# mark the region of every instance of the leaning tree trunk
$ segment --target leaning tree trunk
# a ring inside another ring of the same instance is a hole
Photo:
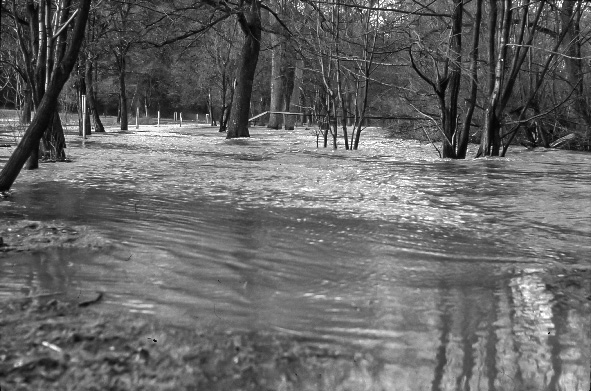
[[[62,161],[66,160],[66,156],[65,152],[66,144],[62,125],[57,107],[56,107],[50,124],[44,133],[41,146],[43,151],[43,158],[55,161]]]
[[[237,80],[228,127],[227,138],[249,137],[248,122],[250,111],[250,103],[255,73],[260,50],[261,30],[261,25],[260,6],[258,0],[245,0],[245,6],[242,12],[237,15],[239,23],[244,34],[244,40],[238,65]]]
[[[84,37],[84,33],[90,7],[91,0],[80,0],[80,4],[78,10],[75,25],[71,33],[71,39],[67,51],[59,65],[55,69],[44,95],[39,105],[35,116],[15,150],[12,154],[0,173],[0,192],[8,191],[18,176],[27,159],[38,145],[41,138],[57,108],[58,100],[59,95],[73,68],[77,58],[80,47]]]

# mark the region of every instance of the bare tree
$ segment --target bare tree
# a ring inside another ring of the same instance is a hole
[[[74,26],[69,34],[67,28],[62,28],[57,32],[62,38],[63,45],[58,45],[57,50],[63,50],[63,55],[55,56],[60,60],[55,63],[46,89],[39,103],[36,114],[17,147],[0,173],[0,191],[4,192],[9,190],[29,157],[39,145],[39,141],[47,128],[47,124],[51,122],[56,113],[58,98],[63,86],[68,79],[76,61],[84,36],[91,0],[80,0],[76,13]]]

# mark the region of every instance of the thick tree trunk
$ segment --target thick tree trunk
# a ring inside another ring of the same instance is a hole
[[[238,65],[237,80],[228,127],[227,138],[249,137],[248,122],[250,111],[250,103],[255,73],[260,50],[261,30],[261,21],[260,8],[258,0],[245,0],[245,6],[242,12],[237,15],[239,23],[244,34],[244,40]]]
[[[271,79],[270,112],[279,112],[284,111],[285,104],[284,100],[285,96],[284,90],[285,86],[285,44],[284,39],[281,35],[274,33],[270,33],[270,39],[272,47],[271,54]],[[269,116],[269,121],[267,127],[271,129],[280,129],[282,126],[282,120],[283,116],[280,114],[271,114]],[[270,23],[273,29],[280,29],[273,15],[269,15]]]
[[[47,89],[39,105],[35,116],[15,150],[5,165],[0,173],[0,192],[8,191],[18,176],[27,159],[36,148],[38,150],[39,142],[51,119],[57,108],[58,100],[59,95],[73,68],[84,36],[85,27],[90,7],[91,0],[80,0],[80,4],[78,10],[75,25],[71,33],[71,39],[67,51],[59,65],[55,69]]]
[[[482,16],[482,4],[483,0],[476,0],[476,9],[473,24],[472,49],[470,57],[470,77],[471,81],[470,92],[470,98],[468,105],[462,130],[458,138],[456,150],[456,157],[459,159],[465,159],[468,146],[471,123],[476,104],[478,85],[478,65],[479,51],[480,27]]]
[[[579,127],[579,131],[584,134],[588,144],[591,140],[591,110],[586,101],[585,83],[583,67],[583,60],[581,57],[581,38],[580,34],[581,0],[565,0],[562,5],[561,12],[561,26],[565,34],[565,41],[566,45],[564,58],[566,75],[569,84],[574,90],[574,103],[573,107],[576,112],[583,121],[585,125]]]
[[[304,65],[303,60],[299,59],[295,63],[293,90],[290,100],[290,105],[288,109],[291,112],[302,112],[302,109],[300,103],[302,80],[303,82],[303,67]],[[293,129],[298,118],[298,116],[292,116],[291,129]]]
[[[296,64],[295,59],[290,47],[286,44],[284,68],[284,96],[283,100],[284,104],[283,111],[290,111],[292,104],[292,98],[295,86],[295,78]],[[291,115],[286,115],[283,119],[284,125],[284,129],[289,130],[293,130],[296,117]]]
[[[65,152],[66,144],[62,125],[57,107],[52,117],[51,124],[44,133],[42,146],[44,150],[44,159],[48,159],[56,161],[63,161],[67,158]]]
[[[31,152],[24,166],[25,171],[26,170],[33,170],[38,168],[39,166],[39,155],[40,143],[40,139],[35,141],[34,143]]]

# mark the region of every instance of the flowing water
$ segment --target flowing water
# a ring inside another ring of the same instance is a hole
[[[77,137],[69,136],[70,164],[44,164],[39,171],[22,173],[13,188],[12,196],[0,202],[0,219],[58,220],[71,225],[87,226],[116,245],[100,254],[73,249],[1,255],[0,298],[60,291],[72,299],[94,290],[106,291],[104,311],[130,311],[192,329],[276,331],[321,344],[370,351],[382,363],[375,377],[389,377],[403,389],[422,389],[523,390],[589,390],[590,333],[589,280],[591,245],[591,155],[564,151],[511,149],[508,158],[458,161],[440,160],[431,145],[386,138],[377,128],[364,132],[360,151],[317,149],[315,136],[308,130],[276,131],[254,128],[251,139],[227,141],[212,128],[144,128],[133,132],[93,135],[83,145]],[[4,163],[10,150],[0,148],[0,165]]]

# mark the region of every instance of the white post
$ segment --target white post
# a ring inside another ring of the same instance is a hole
[[[183,122],[182,116],[182,112],[179,113],[180,125],[178,126],[182,127],[182,120]]]
[[[157,125],[159,128],[160,124],[160,110],[158,110],[158,114],[157,114],[158,116]]]
[[[137,106],[136,109],[136,129],[139,129],[139,106]]]
[[[82,133],[83,139],[86,139],[86,95],[82,95],[81,97],[82,109]]]
[[[210,124],[209,114],[206,114],[206,124]]]
[[[177,112],[174,112],[173,117],[173,119],[176,123],[177,117]]]

